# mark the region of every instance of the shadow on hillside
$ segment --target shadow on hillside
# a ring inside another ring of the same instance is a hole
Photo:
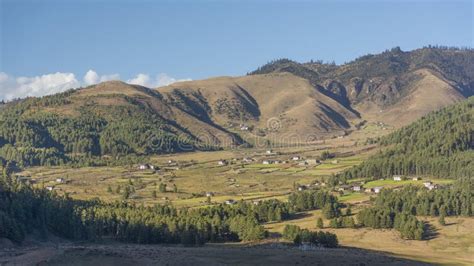
[[[285,221],[288,221],[300,219],[308,217],[312,216],[310,215],[312,214],[308,214],[307,212],[301,212],[297,213],[291,214],[290,215],[287,220],[286,218]]]
[[[118,243],[107,245],[82,244],[77,246],[72,245],[64,248],[63,252],[48,261],[47,265],[63,265],[67,264],[80,265],[133,265],[150,264],[162,265],[166,264],[175,265],[296,265],[431,265],[420,261],[410,259],[400,258],[395,254],[342,246],[338,248],[331,249],[305,245],[297,246],[286,242],[268,241],[263,243],[213,244],[207,244],[201,247],[187,247],[168,245],[147,245],[125,244]]]

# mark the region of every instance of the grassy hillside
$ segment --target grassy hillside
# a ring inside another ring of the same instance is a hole
[[[286,59],[275,60],[250,73],[250,75],[286,72],[292,73],[308,80],[323,93],[337,100],[341,103],[357,110],[363,118],[381,121],[399,126],[405,125],[430,112],[457,102],[467,97],[474,95],[474,70],[472,62],[474,58],[474,51],[470,49],[461,49],[441,47],[428,47],[406,52],[397,47],[379,54],[363,56],[343,65],[327,64],[320,62],[299,63]]]
[[[137,156],[199,150],[211,150],[241,146],[289,146],[337,136],[355,129],[354,125],[366,120],[372,123],[381,121],[392,126],[403,126],[430,112],[460,101],[473,94],[473,50],[467,50],[429,47],[408,52],[404,52],[397,48],[375,55],[364,56],[344,65],[326,64],[319,62],[299,63],[286,59],[276,60],[243,77],[221,77],[198,81],[180,82],[156,90],[115,81],[107,82],[84,88],[41,98],[29,98],[0,105],[0,158],[17,162],[20,166],[39,165],[55,165],[72,162],[78,165],[97,165],[119,159],[132,163]]]
[[[474,125],[473,121],[474,111],[474,97],[471,97],[460,103],[432,113],[412,124],[400,129],[381,139],[380,143],[383,148],[381,152],[371,157],[363,163],[345,172],[339,178],[346,179],[361,177],[371,177],[375,179],[383,177],[389,177],[394,174],[411,175],[429,175],[454,178],[463,177],[471,177],[474,172],[474,167],[472,163],[474,159]]]

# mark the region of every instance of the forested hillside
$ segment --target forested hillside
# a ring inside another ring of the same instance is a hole
[[[474,97],[471,97],[460,103],[432,113],[412,124],[394,132],[380,140],[382,151],[374,155],[360,165],[350,169],[338,176],[339,179],[345,180],[358,177],[369,177],[374,179],[390,177],[395,174],[404,175],[430,175],[441,177],[457,178],[462,177],[472,177],[474,170],[474,138]]]
[[[175,152],[182,150],[207,149],[213,149],[200,144],[197,139],[181,130],[165,119],[139,98],[127,95],[123,93],[82,97],[77,97],[84,91],[88,91],[83,89],[39,98],[30,98],[20,101],[7,104],[0,114],[0,158],[15,162],[20,166],[45,165],[55,165],[67,163],[74,163],[78,165],[93,165],[102,164],[111,159],[133,162],[135,157],[145,155]],[[145,88],[136,91],[147,95],[151,98],[159,98],[159,94]]]
[[[12,101],[0,106],[0,158],[11,161],[19,166],[73,164],[77,166],[110,164],[118,161],[133,163],[148,155],[198,150],[212,150],[240,146],[249,147],[258,138],[263,138],[268,145],[284,145],[290,135],[299,142],[309,142],[342,134],[354,129],[354,125],[362,119],[373,122],[380,121],[397,127],[406,125],[429,112],[463,100],[474,93],[473,50],[441,47],[428,47],[407,52],[395,48],[376,55],[367,55],[342,65],[330,64],[314,61],[302,64],[286,59],[276,60],[243,77],[220,77],[197,81],[180,82],[164,87],[152,89],[116,81],[111,81],[50,96]],[[452,156],[453,164],[464,163]],[[423,173],[428,171],[419,168],[418,172]]]

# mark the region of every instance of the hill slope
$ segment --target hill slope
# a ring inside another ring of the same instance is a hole
[[[474,137],[474,97],[470,97],[465,101],[432,113],[412,124],[398,130],[383,138],[380,143],[385,148],[379,153],[373,156],[360,165],[343,173],[339,178],[346,179],[358,177],[386,178],[396,174],[405,175],[427,175],[456,178],[463,177],[472,177],[474,170]]]
[[[269,73],[289,72],[307,79],[322,92],[332,97],[347,106],[351,106],[362,114],[363,118],[381,121],[398,126],[403,126],[432,111],[459,101],[474,94],[474,50],[470,49],[461,50],[461,49],[427,47],[408,52],[395,48],[376,55],[367,55],[340,66],[318,62],[311,62],[302,64],[285,59],[274,61],[249,74],[251,75]]]
[[[337,135],[351,130],[353,125],[364,119],[371,121],[382,121],[392,125],[403,126],[432,111],[463,100],[474,93],[474,50],[425,48],[409,52],[393,49],[377,55],[369,55],[340,66],[315,62],[301,64],[288,60],[278,60],[265,65],[249,75],[241,77],[221,77],[204,80],[175,83],[170,86],[152,89],[116,81],[106,82],[85,88],[40,98],[31,98],[0,105],[0,157],[27,165],[48,164],[57,164],[69,161],[96,163],[96,158],[122,158],[129,155],[144,155],[183,151],[217,149],[241,145],[284,144],[300,143]]]

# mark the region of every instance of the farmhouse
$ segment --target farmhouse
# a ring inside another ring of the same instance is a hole
[[[297,161],[301,159],[301,157],[299,156],[293,156],[292,159],[293,161]]]
[[[138,167],[139,170],[145,170],[149,168],[149,165],[147,164],[140,164]]]
[[[413,177],[412,180],[415,181],[421,180],[421,178],[419,177]]]
[[[351,187],[348,185],[341,185],[338,189],[338,191],[345,191],[350,189]]]
[[[52,191],[54,188],[54,186],[48,186],[45,188],[49,191]]]
[[[227,165],[227,161],[225,160],[219,160],[218,163],[219,166],[223,166]]]
[[[433,184],[431,184],[425,187],[429,190],[437,189],[438,188],[437,185]]]
[[[65,182],[64,178],[56,178],[56,183],[64,183]]]
[[[266,154],[273,154],[273,150],[268,150],[267,149]]]
[[[214,193],[212,192],[206,192],[206,197],[210,197],[214,196]]]
[[[356,185],[352,187],[352,190],[358,192],[360,192],[362,188],[360,185]]]
[[[373,190],[374,193],[380,193],[380,191],[384,188],[382,187],[374,187]]]
[[[249,129],[249,127],[245,125],[242,125],[240,128],[241,131],[248,131]]]
[[[402,177],[400,176],[393,176],[393,180],[396,181],[402,181]]]
[[[229,199],[225,201],[225,204],[228,205],[232,205],[236,204],[236,201],[232,199]]]
[[[367,193],[371,193],[374,191],[370,188],[366,188],[365,191]]]
[[[269,160],[264,160],[263,159],[262,164],[267,165],[271,164],[273,162]]]
[[[300,186],[298,186],[297,190],[300,191],[306,190],[308,188],[306,186],[302,185]]]
[[[254,161],[253,158],[246,157],[242,159],[242,161],[248,163]]]
[[[430,186],[432,186],[432,182],[431,181],[427,181],[422,184],[427,188]]]

